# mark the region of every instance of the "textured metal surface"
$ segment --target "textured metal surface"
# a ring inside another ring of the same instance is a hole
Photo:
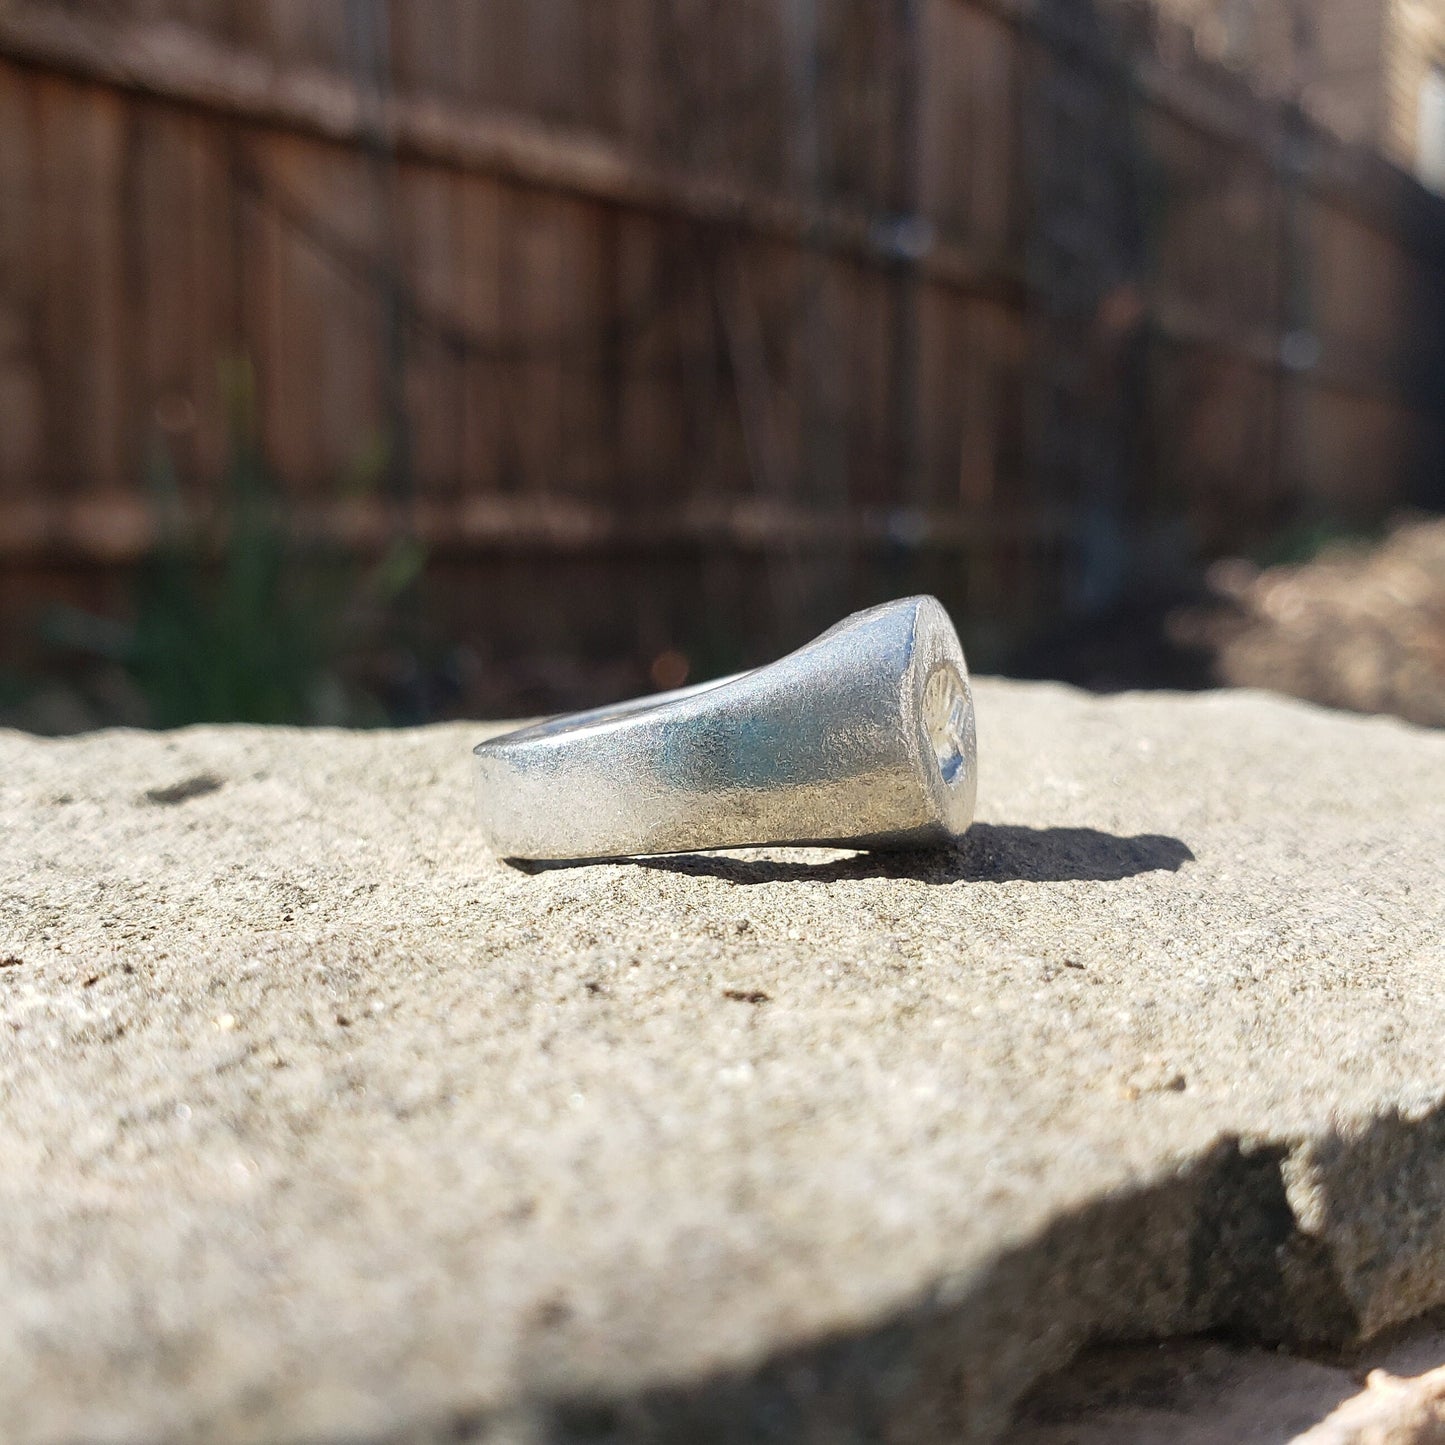
[[[474,750],[480,816],[488,842],[501,856],[538,860],[602,858],[779,843],[840,843],[879,847],[921,847],[961,835],[972,821],[976,789],[976,743],[973,706],[962,649],[945,610],[933,597],[911,597],[852,615],[812,642],[771,665],[721,680],[549,721],[489,740]]]

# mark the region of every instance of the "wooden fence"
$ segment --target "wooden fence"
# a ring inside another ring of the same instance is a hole
[[[681,644],[705,663],[743,662],[872,597],[925,586],[945,597],[984,662],[1063,610],[1101,606],[1135,573],[1244,544],[1305,513],[1368,521],[1439,482],[1445,235],[1441,204],[1380,162],[1345,150],[1213,71],[1162,65],[1148,38],[1074,0],[422,0],[112,0],[104,6],[0,0],[0,606],[11,643],[38,597],[91,600],[114,587],[154,537],[145,479],[163,450],[193,496],[213,491],[228,445],[221,364],[250,366],[265,453],[294,498],[298,523],[374,545],[400,524],[425,541],[447,628],[484,652],[638,658]],[[361,498],[347,480],[379,466],[385,488]]]

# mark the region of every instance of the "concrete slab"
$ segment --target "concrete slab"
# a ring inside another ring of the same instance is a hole
[[[522,873],[487,856],[471,820],[467,749],[486,729],[468,724],[391,734],[220,728],[49,741],[0,734],[0,1299],[0,1417],[7,1441],[677,1440],[984,1441],[997,1437],[1022,1391],[1089,1341],[1219,1330],[1265,1340],[1344,1342],[1445,1301],[1445,735],[1246,693],[1094,699],[1055,686],[980,683],[981,820],[960,852],[912,859],[784,850]]]

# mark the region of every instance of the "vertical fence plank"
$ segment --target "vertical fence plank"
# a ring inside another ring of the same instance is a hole
[[[0,496],[24,501],[44,474],[43,440],[45,409],[45,375],[35,333],[37,300],[35,254],[43,228],[41,184],[32,87],[23,74],[0,64],[0,134],[6,138],[0,146]]]
[[[184,231],[191,291],[186,393],[193,408],[190,454],[193,488],[199,490],[220,472],[234,438],[228,436],[227,399],[221,395],[222,368],[244,363],[241,286],[244,268],[240,247],[242,199],[234,176],[233,151],[222,134],[200,117],[191,115],[186,122],[184,168],[187,193],[182,214],[175,219]]]
[[[411,461],[418,481],[433,495],[455,494],[461,482],[463,435],[459,422],[464,395],[463,324],[460,301],[462,267],[460,204],[456,179],[437,167],[410,167],[397,178],[396,202],[402,277],[421,323],[408,328],[403,342],[408,418],[414,439]]]
[[[121,485],[128,459],[123,442],[123,393],[130,368],[124,333],[126,284],[121,220],[126,106],[116,93],[45,77],[36,88],[42,218],[39,231],[37,316],[46,373],[45,447],[50,484],[65,493]]]
[[[462,323],[473,343],[462,356],[462,411],[456,421],[461,433],[463,487],[469,495],[490,496],[496,493],[514,446],[507,411],[508,367],[498,358],[497,345],[501,337],[501,198],[499,185],[489,177],[470,176],[459,178],[460,241],[460,303]]]

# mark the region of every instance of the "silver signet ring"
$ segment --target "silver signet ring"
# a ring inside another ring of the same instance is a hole
[[[963,652],[947,613],[935,598],[920,595],[858,612],[778,662],[720,680],[554,719],[488,740],[474,749],[482,829],[496,854],[521,860],[586,860],[771,844],[820,844],[878,848],[923,848],[959,837],[972,821],[976,791],[975,715]]]

